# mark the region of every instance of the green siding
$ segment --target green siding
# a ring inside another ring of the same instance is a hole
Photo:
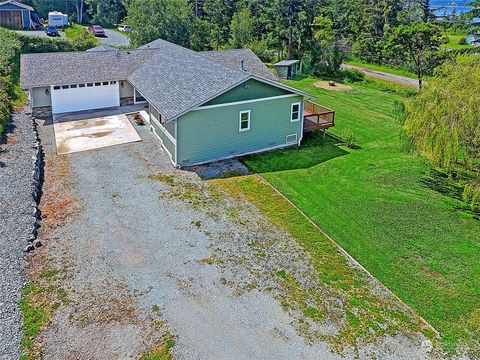
[[[232,105],[193,111],[186,114],[177,119],[177,147],[178,165],[185,166],[215,160],[286,145],[286,135],[296,134],[299,140],[302,133],[302,121],[294,122],[290,121],[292,103],[302,102],[303,98],[299,95],[289,97],[236,105]],[[239,132],[239,113],[246,110],[251,110],[251,122],[249,131]]]
[[[51,104],[50,87],[46,86],[48,87],[43,87],[33,88],[32,91],[33,107],[42,107],[51,106]],[[47,95],[46,90],[49,90],[48,94]]]
[[[275,96],[285,95],[291,93],[287,91],[256,80],[248,80],[240,85],[215,98],[204,104],[204,106],[219,104],[242,101]]]
[[[170,154],[173,162],[176,162],[175,155],[175,143],[171,141],[171,140],[165,133],[165,128],[162,127],[154,117],[153,118],[151,113],[150,116],[150,123],[155,133],[161,140],[164,146]],[[172,122],[173,126],[174,126],[175,122]]]

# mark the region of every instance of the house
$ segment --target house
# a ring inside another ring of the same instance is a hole
[[[248,49],[226,51],[196,52],[160,39],[134,50],[111,50],[102,47],[93,51],[57,53],[25,54],[21,56],[21,86],[29,91],[32,110],[36,116],[47,116],[53,114],[132,105],[142,103],[148,108],[149,125],[168,153],[173,164],[179,167],[194,165],[237,156],[300,144],[303,135],[304,111],[304,98],[309,95],[278,82],[265,65]]]
[[[480,41],[480,32],[473,32],[475,33],[468,34],[465,39],[467,45],[474,45]]]
[[[9,1],[0,2],[0,26],[13,29],[31,29],[35,27],[35,23],[33,20],[36,16],[32,16],[34,9],[30,6],[11,0]]]
[[[289,79],[295,76],[298,70],[298,66],[300,62],[299,60],[283,60],[273,65],[279,77],[285,79]]]

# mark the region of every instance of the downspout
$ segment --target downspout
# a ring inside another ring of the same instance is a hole
[[[301,127],[300,129],[301,133],[300,137],[298,141],[298,146],[300,146],[303,138],[304,132],[304,103],[305,99],[302,95],[301,108]]]
[[[180,166],[178,164],[178,149],[177,151],[178,143],[178,118],[174,120],[175,124],[175,166],[176,168],[180,168]]]

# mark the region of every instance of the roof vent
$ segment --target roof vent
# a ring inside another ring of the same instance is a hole
[[[245,71],[244,64],[244,60],[241,60],[240,62],[242,72],[243,71]]]

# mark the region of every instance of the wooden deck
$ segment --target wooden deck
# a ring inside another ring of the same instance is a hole
[[[335,111],[323,106],[307,100],[304,103],[304,132],[310,132],[321,129],[325,132],[325,130],[331,127],[335,127]]]

